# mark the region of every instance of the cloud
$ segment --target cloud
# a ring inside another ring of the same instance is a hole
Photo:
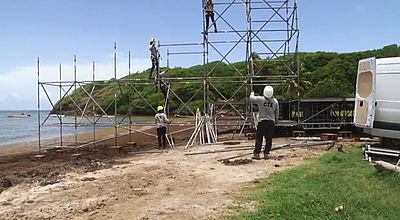
[[[29,110],[37,108],[37,67],[33,65],[29,66],[19,67],[7,72],[0,74],[0,110]],[[40,66],[40,82],[54,82],[59,81],[59,64],[48,64],[42,63]],[[95,80],[107,80],[114,77],[114,68],[112,63],[95,63]],[[77,81],[88,81],[92,80],[93,72],[93,63],[77,63]],[[148,59],[132,59],[131,68],[131,73],[139,72],[149,68],[150,62]],[[65,81],[74,80],[74,64],[61,64],[62,80]],[[128,61],[117,61],[117,79],[129,74],[128,73]],[[57,102],[59,95],[59,88],[55,87],[45,86],[46,90],[53,103]],[[40,92],[41,108],[50,110],[51,106],[43,89],[41,87]],[[122,60],[128,60],[126,59],[121,59],[122,56],[118,58]]]

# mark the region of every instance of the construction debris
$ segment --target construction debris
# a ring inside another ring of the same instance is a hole
[[[339,131],[338,134],[339,137],[346,138],[352,138],[353,136],[353,135],[352,131]]]
[[[43,154],[39,154],[32,157],[39,159],[44,157],[47,156]]]
[[[250,148],[254,148],[254,146],[245,146],[241,145],[243,146],[229,146],[224,148],[227,149],[234,149],[246,147]]]
[[[222,159],[217,160],[220,161],[218,162],[223,161],[233,159],[246,156],[252,155],[254,153],[245,153],[247,154],[242,154],[226,158]]]
[[[289,139],[293,140],[300,141],[321,141],[321,138],[319,137],[292,137]]]
[[[240,141],[227,141],[222,143],[225,145],[237,145],[241,143]]]
[[[274,150],[284,148],[291,148],[306,147],[317,146],[331,144],[329,145],[336,143],[333,141],[322,141],[318,142],[302,143],[282,144],[274,148],[273,146],[271,150]]]
[[[388,170],[393,171],[399,173],[400,173],[400,167],[389,163],[384,161],[375,161],[374,167],[378,170]]]
[[[305,137],[306,132],[301,130],[297,131],[293,131],[292,133],[294,137]]]
[[[379,142],[379,138],[377,137],[371,138],[367,137],[369,138],[364,138],[363,137],[359,138],[360,141],[371,142]]]
[[[223,152],[238,151],[249,150],[255,147],[251,147],[247,146],[249,147],[236,148],[232,149],[215,150],[212,150],[200,152],[195,152],[185,153],[185,155],[195,155],[204,154],[219,153]]]
[[[328,151],[334,147],[335,145],[334,141],[333,144],[329,145],[328,146],[326,149],[326,151]]]
[[[337,140],[338,138],[338,134],[332,133],[322,133],[321,132],[320,137],[322,141],[333,140]]]
[[[237,159],[235,160],[227,160],[221,161],[226,165],[234,166],[241,165],[250,163],[253,161],[250,159]]]
[[[372,146],[368,144],[363,146],[363,151],[364,159],[370,162],[377,158],[381,161],[383,157],[384,158],[397,161],[397,157],[398,159],[400,156],[400,151],[391,149],[380,148],[376,147],[372,147]]]
[[[337,152],[347,153],[349,152],[342,147],[344,146],[340,144],[337,149],[339,151]]]
[[[199,137],[199,141],[201,145],[213,143],[217,143],[217,133],[215,128],[212,124],[213,113],[212,111],[210,115],[206,113],[203,117],[199,109],[197,109],[196,114],[196,120],[195,129],[187,144],[184,149],[186,149],[193,146],[195,142],[197,137]]]
[[[334,142],[332,141],[321,141],[321,142],[301,143],[289,143],[283,144],[276,146],[272,146],[271,150],[275,150],[284,148],[288,148],[307,147],[316,146],[330,144],[334,144]],[[237,148],[218,150],[212,150],[200,152],[192,152],[184,154],[186,155],[193,155],[204,154],[217,153],[224,152],[237,151],[248,150],[252,150],[255,148],[252,146],[242,146],[244,147]]]

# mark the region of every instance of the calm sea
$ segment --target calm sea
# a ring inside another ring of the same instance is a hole
[[[0,111],[0,146],[19,142],[34,141],[38,141],[38,117],[36,109],[35,111]],[[42,139],[46,139],[50,138],[59,137],[60,133],[60,130],[58,126],[51,126],[56,125],[60,120],[56,117],[49,117],[45,123],[46,126],[41,127],[41,135]],[[150,122],[155,119],[150,116],[145,116],[141,117],[133,117],[134,122]],[[73,125],[69,125],[63,126],[63,135],[73,134],[75,130]],[[19,114],[23,112],[32,116],[24,118],[18,118],[8,117],[8,115],[13,114]],[[78,133],[86,132],[93,130],[93,126],[79,126]],[[63,123],[73,123],[75,118],[67,116],[62,118]],[[41,111],[40,117],[42,124],[44,120],[45,120],[49,113],[49,111]],[[114,119],[101,118],[99,122],[104,123],[111,123]],[[105,128],[107,126],[96,126],[96,130],[97,129]],[[128,118],[123,121],[128,123]],[[122,120],[119,116],[116,120]],[[84,117],[81,122],[85,123]]]

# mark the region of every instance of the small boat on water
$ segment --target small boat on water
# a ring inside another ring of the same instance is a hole
[[[26,118],[31,116],[31,115],[24,112],[16,114],[8,114],[7,116],[11,118]]]

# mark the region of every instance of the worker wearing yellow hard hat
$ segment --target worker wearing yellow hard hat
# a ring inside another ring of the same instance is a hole
[[[164,112],[164,107],[162,106],[158,106],[157,109],[157,113],[155,116],[155,122],[157,126],[157,128],[158,146],[160,150],[163,149],[167,148],[166,128],[166,127],[169,122],[170,122]]]

